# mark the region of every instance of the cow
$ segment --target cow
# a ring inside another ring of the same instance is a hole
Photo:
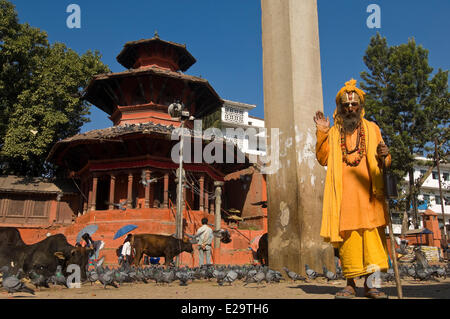
[[[257,258],[261,263],[263,265],[268,265],[268,233],[264,233],[259,240],[258,244],[258,248],[256,254],[257,254]]]
[[[154,257],[165,257],[165,267],[172,263],[174,257],[184,251],[191,253],[193,253],[192,243],[184,239],[178,239],[172,236],[152,234],[138,234],[133,236],[130,243],[135,252],[133,262],[134,265],[139,265],[143,254]]]
[[[21,237],[19,232],[16,228],[10,227],[0,227],[0,267],[6,266],[10,267],[14,267],[14,262],[16,258],[15,254],[22,248],[26,246]]]
[[[17,272],[18,269],[22,269],[26,274],[33,270],[46,276],[54,274],[58,265],[61,265],[65,271],[68,265],[73,264],[80,266],[80,272],[82,280],[86,279],[86,270],[89,256],[93,253],[93,249],[84,247],[76,247],[69,244],[66,238],[63,234],[58,234],[50,236],[39,242],[31,245],[26,245],[22,240],[16,228],[17,232],[0,228],[0,238],[7,235],[11,241],[7,244],[0,244],[0,267],[6,265],[13,268],[13,272]]]

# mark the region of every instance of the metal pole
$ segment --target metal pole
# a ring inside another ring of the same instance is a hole
[[[182,172],[183,168],[183,143],[184,139],[183,134],[184,124],[184,120],[181,121],[180,148],[179,166],[178,183],[177,204],[176,219],[176,238],[182,239],[182,210],[183,190],[183,176]],[[179,255],[177,255],[176,260],[176,266],[180,266],[181,261]]]
[[[441,183],[440,166],[439,164],[440,160],[438,151],[437,146],[437,138],[435,138],[435,156],[436,164],[438,172],[438,182],[440,195],[441,203],[441,207],[443,223],[443,231],[445,244],[448,245],[447,233],[446,229],[445,216],[445,211]]]

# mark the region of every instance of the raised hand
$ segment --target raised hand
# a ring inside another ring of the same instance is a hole
[[[326,120],[323,112],[319,111],[318,110],[313,118],[317,126],[320,126],[325,128],[329,128],[330,124],[329,118],[327,116]]]

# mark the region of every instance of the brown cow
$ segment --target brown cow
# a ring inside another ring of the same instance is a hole
[[[133,263],[138,266],[144,253],[145,254],[152,257],[164,257],[166,266],[172,262],[174,257],[184,251],[191,253],[193,253],[193,248],[191,243],[187,240],[181,240],[172,236],[152,234],[138,234],[132,236],[131,245],[135,252]]]

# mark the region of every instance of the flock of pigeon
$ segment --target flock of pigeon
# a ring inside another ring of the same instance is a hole
[[[92,285],[98,282],[106,289],[108,286],[117,288],[126,283],[145,283],[154,282],[158,285],[169,285],[176,282],[181,286],[186,286],[191,282],[198,280],[216,281],[219,286],[232,285],[239,280],[245,286],[254,283],[259,286],[264,283],[269,284],[278,283],[285,279],[282,273],[261,265],[205,265],[198,267],[165,267],[158,265],[139,267],[123,265],[117,268],[111,268],[99,265],[94,269],[87,271],[87,280]],[[25,284],[23,279],[27,278],[38,290],[42,287],[51,288],[48,285],[69,287],[68,280],[64,275],[60,265],[54,274],[46,277],[38,269],[26,274],[20,269],[16,274],[12,274],[6,265],[0,269],[2,276],[2,286],[11,294],[17,292],[23,292],[34,294],[34,290]],[[450,275],[450,264],[445,266],[429,266],[425,267],[419,263],[399,264],[399,271],[402,278],[409,277],[419,281],[432,280],[438,280],[435,278],[445,278]],[[336,273],[329,270],[324,266],[321,273],[315,271],[305,264],[305,276],[300,275],[286,267],[282,267],[285,274],[292,282],[300,281],[309,282],[322,277],[328,281],[337,280],[345,280],[338,262],[336,262]],[[385,282],[394,282],[394,270],[390,269],[384,273],[380,273],[380,278]]]

